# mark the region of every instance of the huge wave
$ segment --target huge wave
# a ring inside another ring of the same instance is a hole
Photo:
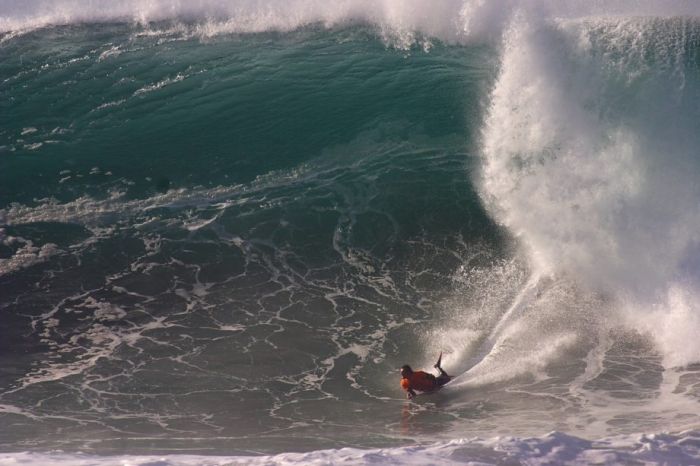
[[[694,122],[698,76],[694,55],[698,42],[697,3],[687,1],[560,2],[503,0],[495,2],[444,0],[429,4],[419,1],[362,1],[320,2],[305,0],[279,2],[202,0],[197,2],[161,1],[93,2],[35,0],[1,6],[0,29],[10,34],[52,25],[123,21],[145,24],[161,21],[184,21],[199,35],[291,30],[318,22],[328,27],[355,22],[371,23],[406,47],[416,40],[416,34],[456,43],[490,40],[501,44],[501,69],[491,92],[482,138],[483,169],[479,181],[483,198],[497,220],[503,223],[520,241],[532,261],[534,274],[564,274],[585,287],[613,296],[618,308],[624,308],[634,325],[655,335],[670,365],[682,365],[696,360],[697,347],[686,344],[700,328],[696,303],[699,212],[697,208],[697,126]]]
[[[310,329],[316,317],[292,307],[293,319],[284,319],[284,293],[302,296],[295,304],[331,303],[332,312],[348,314],[324,327],[332,350],[318,349],[318,365],[300,372],[296,381],[330,399],[323,386],[325,378],[342,367],[353,388],[382,401],[386,387],[361,381],[391,359],[397,344],[387,334],[413,322],[402,309],[432,310],[433,316],[417,325],[422,347],[410,346],[424,363],[445,348],[447,370],[463,374],[444,392],[462,401],[477,389],[516,380],[535,386],[533,392],[574,403],[609,392],[610,397],[655,398],[651,411],[692,410],[696,400],[677,387],[692,387],[700,351],[696,338],[700,330],[700,182],[698,109],[700,105],[700,5],[691,1],[403,1],[157,1],[94,2],[33,0],[0,6],[0,28],[3,44],[36,30],[97,23],[127,23],[141,34],[203,42],[224,35],[295,31],[306,26],[334,29],[368,24],[390,47],[429,54],[434,41],[457,47],[490,47],[499,54],[476,105],[480,119],[469,131],[480,163],[467,173],[489,215],[506,231],[513,248],[494,241],[486,254],[467,238],[444,240],[423,217],[419,227],[395,220],[399,209],[378,195],[405,171],[427,172],[431,155],[441,167],[433,189],[452,171],[452,159],[400,129],[392,138],[345,149],[345,159],[310,163],[308,178],[298,166],[289,177],[279,172],[234,186],[173,188],[164,193],[129,196],[115,189],[105,200],[80,191],[74,199],[10,205],[0,213],[3,224],[22,227],[37,222],[74,223],[92,231],[74,250],[87,251],[99,240],[118,237],[125,230],[145,244],[145,257],[136,252],[123,271],[104,278],[107,285],[145,270],[183,267],[188,256],[173,248],[173,263],[161,258],[161,229],[169,229],[162,244],[215,244],[223,250],[230,245],[246,269],[234,279],[246,284],[258,274],[282,290],[272,294],[260,283],[238,291],[249,318],[262,316],[281,328],[263,337],[251,332],[252,341],[269,343],[287,325]],[[163,315],[142,326],[111,332],[106,324],[124,320],[128,312],[76,291],[76,295],[33,317],[30,324],[61,354],[78,354],[75,359],[30,371],[13,390],[70,377],[96,367],[100,358],[109,358],[122,343],[149,340],[148,331],[176,327]],[[62,252],[58,246],[19,239],[0,230],[2,244],[14,250],[13,256],[0,262],[6,276],[46,261]],[[157,94],[209,69],[190,66],[164,75],[96,108],[100,113]],[[193,264],[194,278],[176,278],[173,291],[188,302],[186,315],[198,306],[228,315],[214,301],[207,294],[213,284],[200,282],[201,263]],[[72,299],[96,316],[85,337],[93,347],[81,348],[80,327],[58,330],[59,318],[71,322]],[[461,264],[435,265],[435,275],[450,285],[421,286],[433,250]],[[100,62],[130,49],[111,43],[85,53]],[[289,211],[315,245],[303,244],[286,218],[272,218]],[[627,406],[608,402],[606,416],[624,425]],[[274,397],[273,412],[296,403],[294,390]],[[318,231],[333,230],[321,247],[307,226],[316,223]],[[36,149],[25,141],[42,131],[29,127],[20,129],[25,150]],[[236,333],[245,328],[214,319],[214,327]],[[277,317],[267,316],[270,296],[280,299]],[[113,289],[126,296],[155,301],[120,285]],[[271,233],[252,221],[240,228],[239,218],[257,218]],[[212,274],[223,286],[231,280],[218,270]],[[678,421],[672,428],[688,428],[694,419]],[[644,376],[626,377],[630,365]],[[407,244],[402,257],[396,238]],[[591,414],[590,424],[606,424]],[[563,380],[564,390],[551,380]],[[339,144],[322,153],[337,152]]]

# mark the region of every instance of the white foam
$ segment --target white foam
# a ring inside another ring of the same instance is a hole
[[[7,466],[21,464],[29,466],[50,464],[56,466],[70,465],[75,466],[192,466],[257,465],[313,465],[342,464],[346,465],[391,464],[422,465],[427,464],[462,465],[526,464],[535,466],[553,464],[585,465],[592,464],[608,465],[629,464],[696,464],[700,458],[700,433],[692,430],[677,434],[658,434],[615,437],[592,441],[554,432],[541,437],[525,438],[507,437],[460,439],[438,443],[379,449],[344,448],[314,451],[305,453],[284,453],[272,456],[127,455],[113,456],[100,456],[84,454],[54,453],[0,453],[0,466]]]
[[[330,26],[355,21],[367,22],[381,25],[388,34],[394,31],[409,35],[418,30],[434,36],[455,36],[461,32],[454,19],[459,17],[462,1],[456,0],[440,0],[427,4],[419,0],[347,0],[336,2],[328,2],[321,0],[274,0],[263,2],[248,0],[233,2],[218,0],[201,0],[197,2],[187,2],[179,0],[157,0],[146,2],[131,0],[116,2],[101,0],[93,1],[87,9],[83,1],[71,0],[46,1],[41,0],[30,0],[0,6],[0,31],[26,30],[49,25],[85,22],[120,21],[144,23],[167,20],[179,20],[201,22],[196,33],[207,36],[229,32],[257,32],[273,30],[287,31],[318,22]]]
[[[145,86],[139,89],[134,92],[134,96],[145,94],[155,91],[159,90],[167,86],[171,85],[175,83],[180,82],[187,78],[187,76],[179,73],[174,77],[164,79],[158,82],[151,85]]]
[[[37,142],[39,143],[26,144],[23,146],[25,150],[26,149],[32,151],[36,150],[42,147],[43,146],[43,142]]]
[[[110,48],[104,51],[99,55],[98,60],[99,61],[103,61],[111,57],[118,56],[123,52],[121,48],[118,46],[111,46]]]
[[[53,256],[61,252],[61,250],[55,243],[46,243],[40,247],[34,246],[33,242],[25,239],[8,236],[4,236],[0,230],[0,244],[14,244],[19,243],[24,244],[16,250],[13,255],[8,258],[0,258],[0,276],[18,271],[18,270],[32,266],[46,261]]]
[[[245,33],[275,30],[287,31],[311,24],[320,23],[328,27],[350,22],[363,22],[377,25],[385,34],[413,42],[416,32],[450,41],[460,41],[486,37],[497,37],[515,9],[526,8],[542,16],[575,17],[606,14],[647,15],[698,15],[700,5],[691,0],[619,0],[582,2],[574,0],[436,0],[429,2],[418,0],[342,0],[331,2],[323,0],[241,0],[234,2],[222,0],[201,0],[194,2],[182,0],[125,0],[118,2],[107,0],[92,0],[88,6],[82,0],[25,0],[21,2],[0,2],[0,31],[24,31],[51,25],[87,22],[104,22],[125,21],[145,24],[165,20],[199,21],[198,34],[211,35],[229,32]]]
[[[38,200],[38,205],[32,206],[15,203],[10,205],[7,209],[0,209],[0,215],[8,225],[13,225],[40,222],[55,222],[78,223],[92,229],[105,225],[112,225],[118,221],[149,210],[164,207],[205,206],[220,199],[225,199],[241,191],[241,186],[232,186],[207,189],[199,189],[189,190],[183,189],[173,190],[145,199],[127,200],[124,191],[111,191],[106,198],[100,199],[84,196],[69,202],[61,203],[52,198]]]
[[[37,128],[33,127],[26,127],[28,128],[23,128],[23,130],[21,132],[21,136],[23,136],[35,133],[38,131]]]
[[[680,365],[699,360],[700,346],[690,335],[700,333],[697,265],[700,260],[700,188],[696,155],[700,140],[694,125],[698,83],[686,80],[685,60],[692,51],[684,37],[699,33],[700,27],[696,20],[640,18],[591,18],[583,20],[550,20],[522,10],[513,17],[505,34],[501,71],[493,89],[482,141],[484,160],[481,191],[493,215],[520,239],[537,271],[567,275],[586,288],[610,295],[626,313],[631,324],[655,336],[668,365]]]

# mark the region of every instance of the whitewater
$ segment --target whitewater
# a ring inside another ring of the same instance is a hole
[[[698,464],[700,457],[700,7],[695,1],[413,0],[252,0],[0,1],[0,464],[190,465],[195,464]],[[399,386],[398,367],[430,368],[442,350],[445,370],[457,377],[441,391],[408,402]]]

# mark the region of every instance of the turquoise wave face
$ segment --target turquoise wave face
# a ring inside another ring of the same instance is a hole
[[[190,28],[164,25],[147,29],[120,25],[72,26],[43,29],[4,41],[0,50],[0,95],[4,104],[0,138],[0,206],[49,196],[64,200],[114,189],[126,190],[134,198],[175,187],[210,186],[246,183],[270,171],[292,169],[308,161],[331,157],[335,148],[357,139],[360,134],[374,132],[376,142],[453,137],[450,150],[464,150],[475,127],[480,93],[492,70],[485,50],[436,45],[430,52],[391,49],[362,27],[328,32],[312,28],[284,35],[270,33],[202,39],[192,36]]]
[[[398,345],[419,360],[428,350],[407,328],[425,320],[452,283],[452,273],[464,263],[481,266],[503,255],[503,235],[484,212],[471,179],[477,167],[472,136],[480,120],[481,100],[494,72],[491,49],[432,45],[431,51],[392,49],[363,26],[329,31],[311,28],[287,34],[231,35],[203,41],[184,28],[81,25],[40,30],[4,40],[1,48],[3,112],[1,169],[0,298],[7,330],[0,341],[0,419],[13,433],[0,441],[0,449],[61,447],[70,450],[117,451],[122,437],[127,450],[144,448],[156,436],[155,450],[270,452],[331,446],[320,433],[358,445],[373,444],[377,435],[387,436],[383,444],[402,444],[386,424],[396,414]],[[30,439],[26,436],[44,420],[51,426]],[[359,382],[346,384],[345,371]],[[330,429],[323,412],[333,412]],[[292,413],[303,403],[301,416]],[[345,428],[337,422],[353,419]]]

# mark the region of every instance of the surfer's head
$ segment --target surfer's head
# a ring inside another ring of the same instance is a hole
[[[401,375],[405,378],[409,376],[413,373],[412,368],[408,365],[403,365],[400,370]]]

